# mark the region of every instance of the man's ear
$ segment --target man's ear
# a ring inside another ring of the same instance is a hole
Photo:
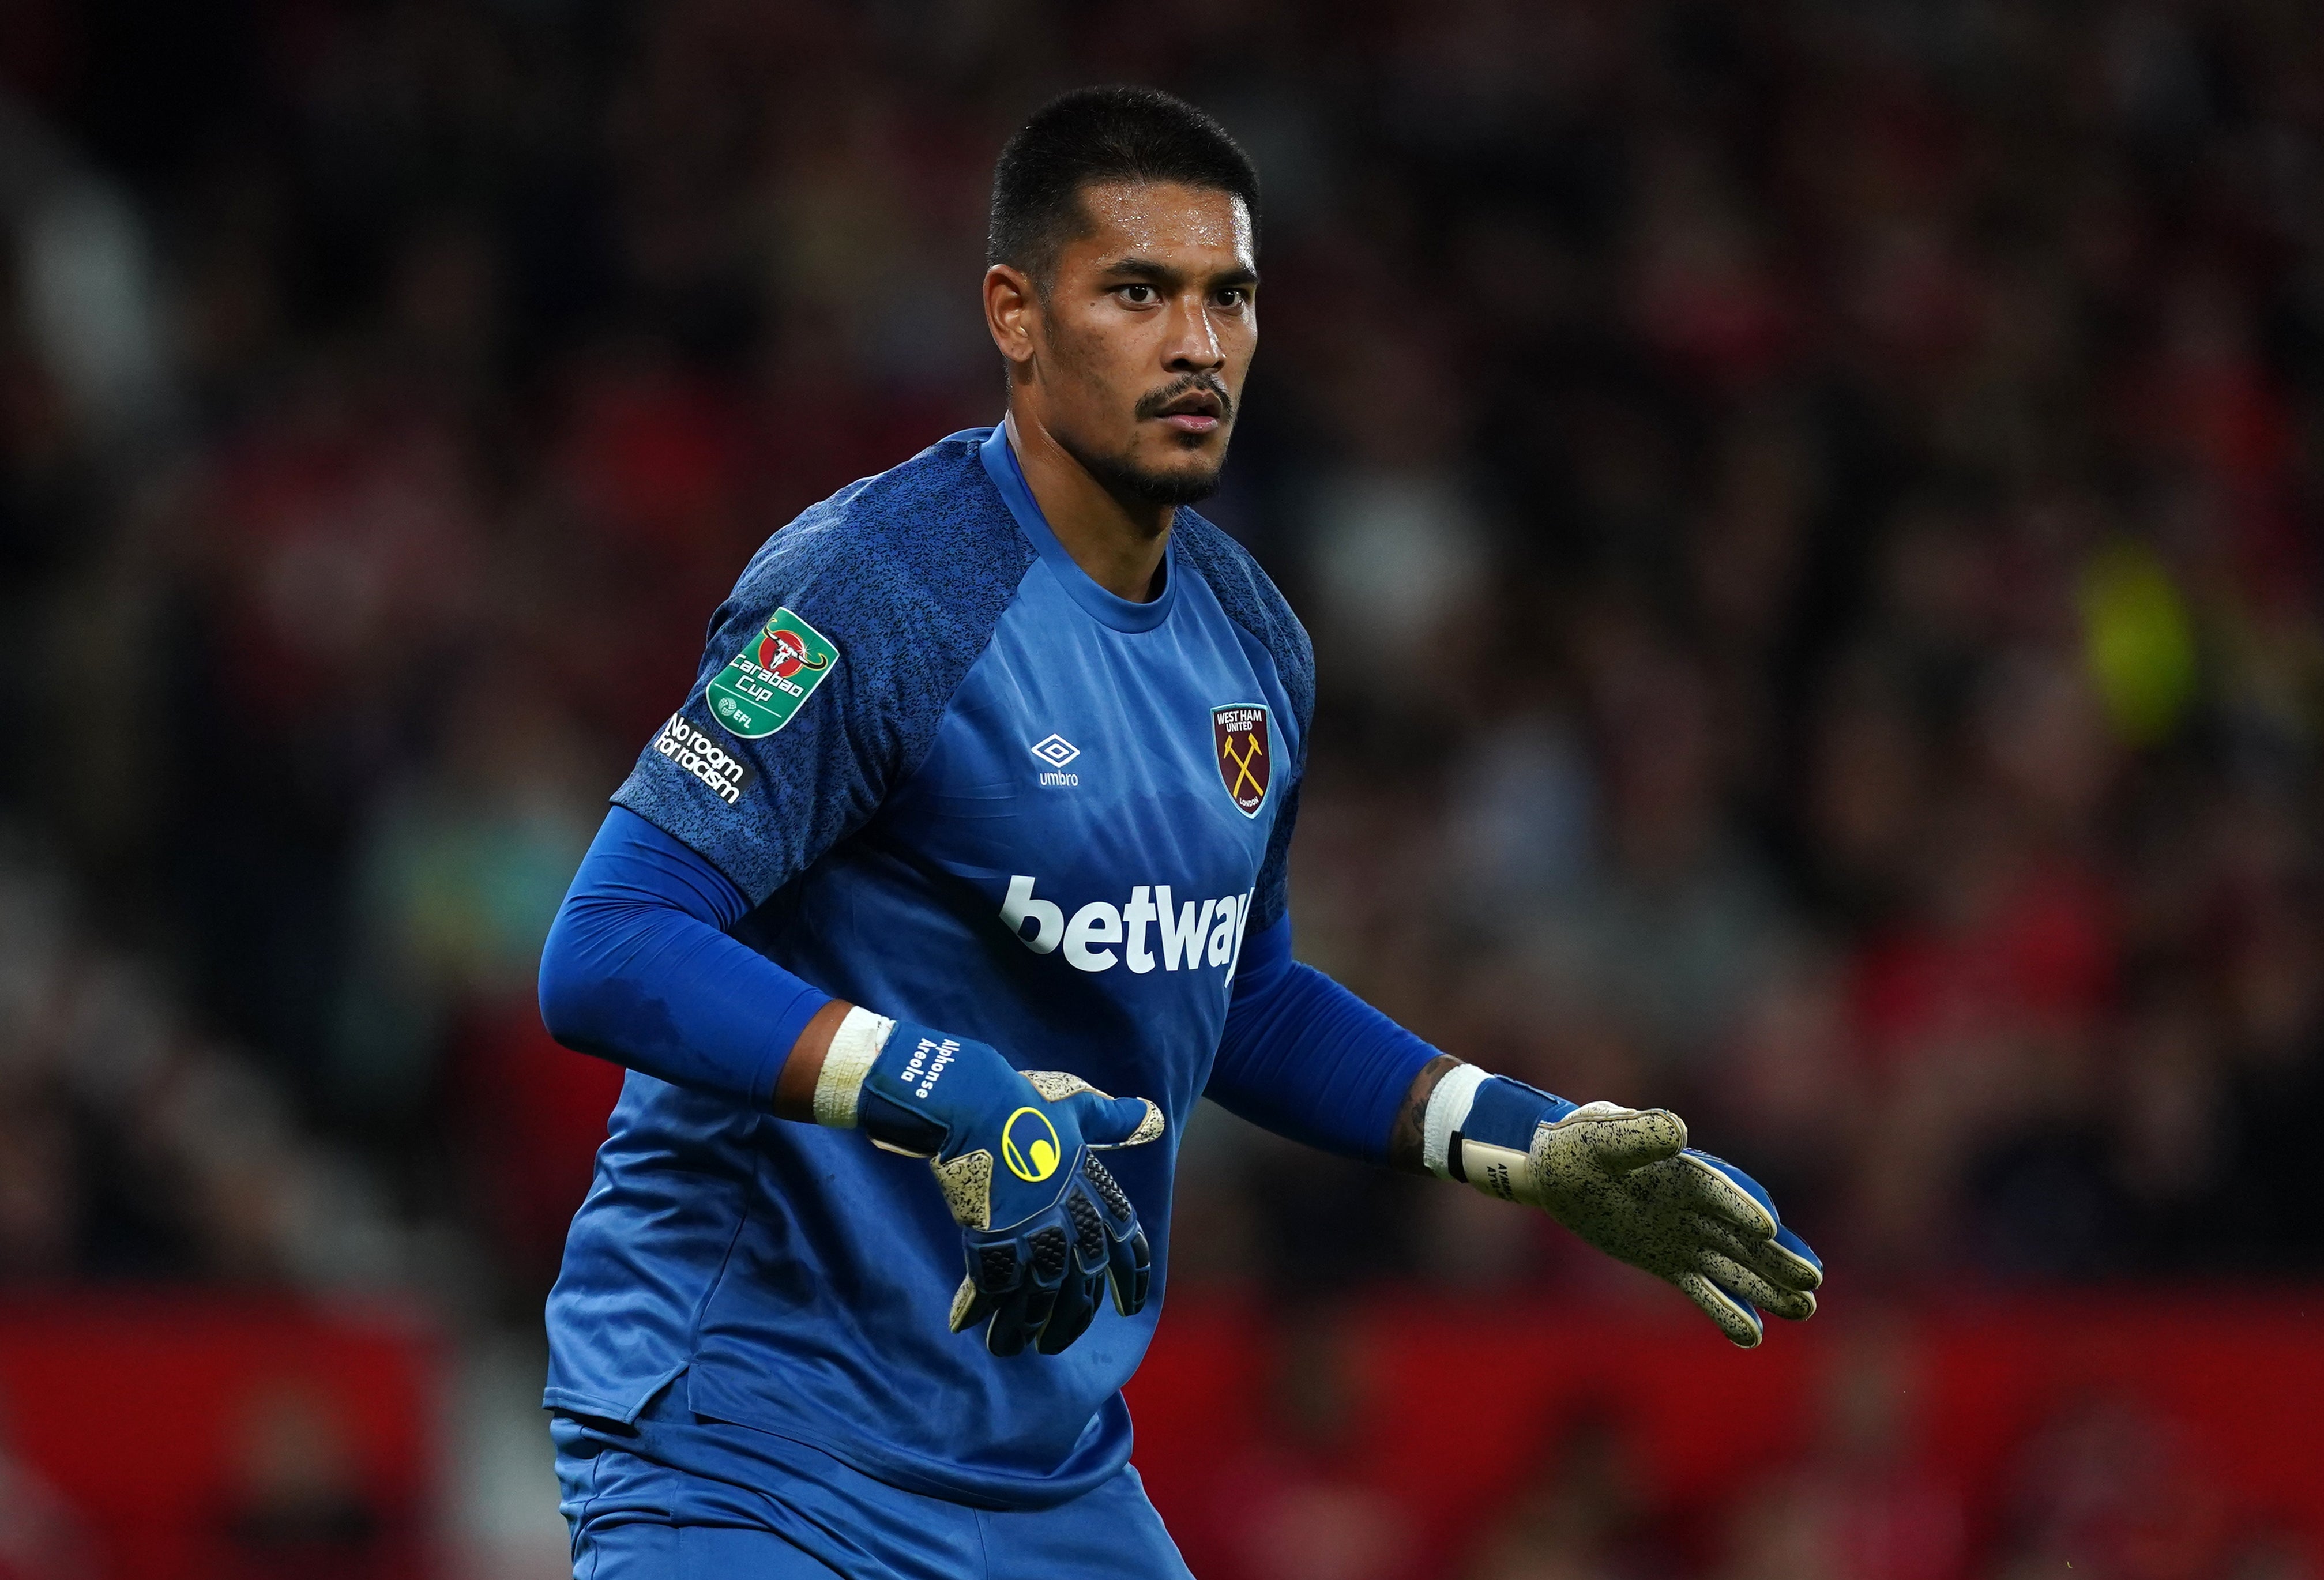
[[[1033,282],[1022,271],[1005,263],[990,265],[982,281],[983,302],[988,329],[1001,354],[1010,365],[1012,379],[1023,377],[1029,374],[1034,355],[1033,322],[1040,309]]]

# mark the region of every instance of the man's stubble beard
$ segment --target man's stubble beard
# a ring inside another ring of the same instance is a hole
[[[1062,448],[1111,493],[1165,506],[1190,505],[1211,496],[1219,489],[1224,459],[1222,451],[1217,463],[1194,472],[1158,472],[1141,467],[1127,454],[1102,456],[1085,452],[1064,433],[1056,436]]]
[[[1225,458],[1226,440],[1222,439],[1217,460],[1205,469],[1191,473],[1158,472],[1139,467],[1126,448],[1121,454],[1102,455],[1083,446],[1070,434],[1058,428],[1052,435],[1060,447],[1111,493],[1171,508],[1197,503],[1218,492]],[[1095,384],[1088,362],[1066,338],[1051,333],[1051,352],[1086,383]],[[1213,379],[1178,382],[1182,385],[1198,382],[1209,385],[1220,396],[1222,409],[1222,430],[1228,428],[1234,408],[1222,383]],[[1175,386],[1166,393],[1172,400],[1185,390]],[[1133,408],[1133,424],[1140,419]]]

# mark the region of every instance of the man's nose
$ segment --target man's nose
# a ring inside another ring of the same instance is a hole
[[[1166,366],[1174,372],[1215,372],[1222,367],[1226,358],[1206,303],[1198,298],[1182,300],[1173,315],[1173,332],[1164,348]]]

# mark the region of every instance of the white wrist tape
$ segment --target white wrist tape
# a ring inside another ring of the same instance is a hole
[[[816,1082],[812,1106],[816,1123],[835,1128],[856,1128],[862,1087],[897,1022],[857,1005],[851,1008],[833,1035]]]
[[[1492,1076],[1480,1067],[1462,1064],[1443,1076],[1432,1091],[1424,1116],[1423,1161],[1429,1172],[1442,1178],[1452,1178],[1448,1161],[1452,1138],[1464,1125],[1478,1088]]]

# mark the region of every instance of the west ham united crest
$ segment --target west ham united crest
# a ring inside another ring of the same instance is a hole
[[[1214,742],[1222,782],[1236,808],[1247,817],[1255,818],[1264,805],[1271,780],[1272,745],[1268,710],[1263,706],[1244,704],[1216,707],[1213,710]]]

